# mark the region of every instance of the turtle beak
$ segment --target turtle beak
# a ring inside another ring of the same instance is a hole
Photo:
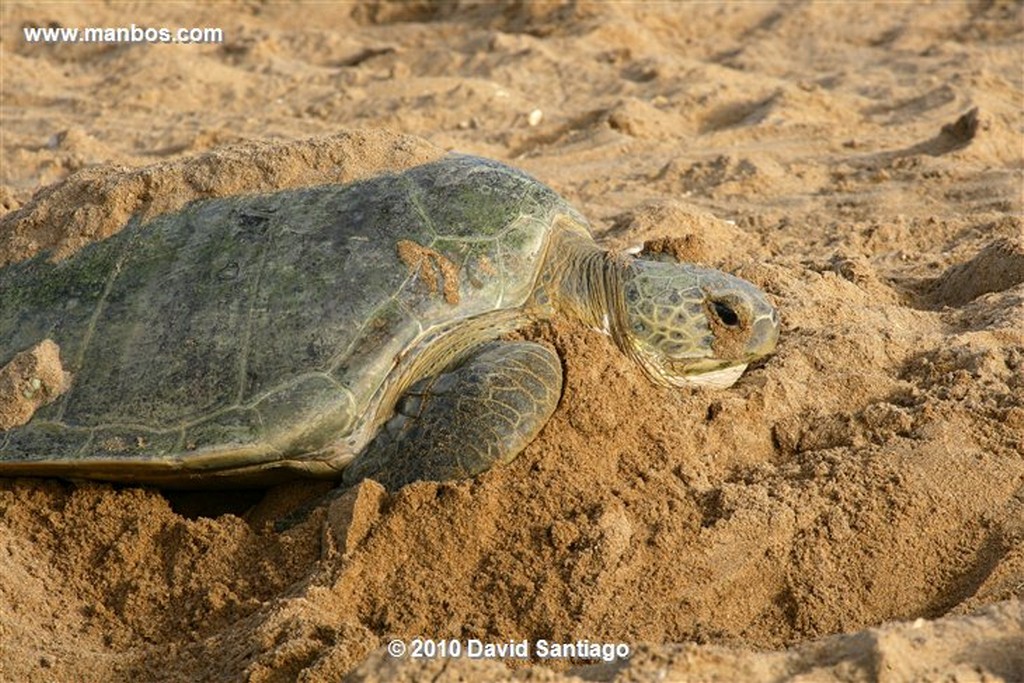
[[[646,351],[636,344],[634,354],[645,373],[655,383],[666,387],[681,388],[697,385],[724,389],[732,386],[746,369],[747,363],[736,364],[700,356],[687,359],[678,359],[665,362],[655,354]]]
[[[718,389],[726,389],[734,385],[746,369],[748,364],[740,364],[731,366],[714,371],[682,376],[682,378],[686,384],[702,386]]]
[[[772,308],[768,313],[760,316],[753,322],[751,336],[747,348],[748,356],[751,361],[763,358],[771,354],[775,351],[780,334],[780,320],[777,310]]]

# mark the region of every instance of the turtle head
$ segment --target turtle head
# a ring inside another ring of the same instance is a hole
[[[723,388],[731,386],[750,363],[769,355],[774,351],[779,334],[779,315],[763,292],[747,281],[720,271],[690,264],[636,258],[623,271],[621,328],[615,336],[625,351],[637,360],[654,381],[676,387],[692,383]]]

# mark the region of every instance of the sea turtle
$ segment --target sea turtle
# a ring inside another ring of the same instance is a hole
[[[605,252],[595,244],[583,217],[546,185],[504,164],[467,155],[450,155],[412,169],[349,183],[197,201],[146,223],[134,218],[121,232],[56,263],[42,256],[0,269],[0,367],[42,340],[55,341],[71,383],[65,393],[20,425],[0,433],[0,475],[57,475],[186,487],[214,484],[267,483],[289,473],[340,478],[348,484],[370,476],[392,489],[417,480],[443,480],[471,476],[518,454],[546,424],[561,396],[562,368],[558,355],[545,344],[502,339],[529,321],[564,315],[603,331],[656,382],[676,386],[692,383],[728,386],[753,362],[774,351],[780,326],[776,310],[753,284],[716,270],[653,257]]]

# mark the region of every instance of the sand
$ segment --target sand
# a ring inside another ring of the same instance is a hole
[[[128,5],[5,2],[0,42],[2,98],[0,263],[11,263],[47,248],[63,254],[118,231],[130,216],[152,217],[202,197],[347,180],[459,150],[514,163],[560,191],[589,218],[600,241],[615,249],[660,239],[690,259],[735,272],[765,288],[782,312],[779,353],[727,391],[658,389],[597,332],[566,324],[534,326],[523,334],[553,343],[566,360],[565,394],[549,425],[516,461],[467,482],[413,484],[391,495],[367,481],[283,531],[281,522],[328,491],[326,483],[290,483],[263,491],[185,493],[107,484],[32,479],[0,480],[0,679],[15,681],[152,681],[615,680],[1013,681],[1024,672],[1024,97],[1020,3],[485,4],[447,3]],[[437,641],[625,643],[629,660],[393,658],[384,646],[419,636]],[[224,44],[30,44],[23,27],[131,26],[222,27]]]

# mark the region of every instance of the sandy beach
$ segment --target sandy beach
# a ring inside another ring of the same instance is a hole
[[[0,479],[0,680],[9,681],[791,681],[1022,681],[1024,665],[1024,9],[1015,2],[855,3],[405,3],[28,3],[11,0],[0,9],[0,267],[49,250],[55,259],[196,199],[348,181],[423,163],[452,151],[488,156],[524,170],[558,191],[589,219],[598,242],[614,250],[671,237],[689,260],[738,274],[765,290],[783,317],[778,352],[726,391],[657,387],[601,333],[570,323],[537,325],[523,333],[551,344],[565,360],[564,394],[549,424],[516,460],[468,481],[412,484],[392,494],[368,480],[284,530],[278,522],[331,490],[329,482],[289,482],[265,490],[194,492],[56,479]],[[394,657],[388,646],[417,640],[529,645],[529,657]],[[85,28],[134,26],[139,29],[221,29],[215,42],[81,42]],[[629,658],[543,656],[539,642],[624,645]]]

